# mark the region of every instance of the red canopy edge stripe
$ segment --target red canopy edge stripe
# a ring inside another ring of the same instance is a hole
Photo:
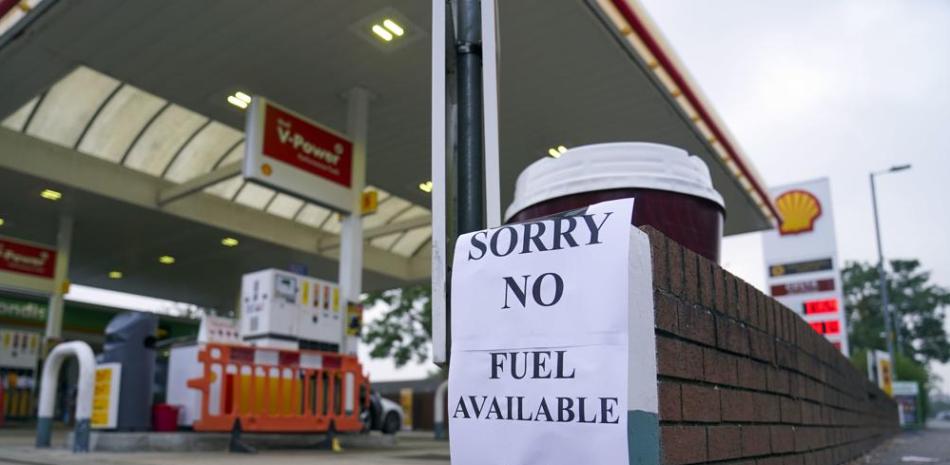
[[[628,23],[682,92],[715,136],[724,146],[739,169],[762,198],[763,202],[776,219],[781,218],[771,200],[770,196],[760,183],[757,177],[746,164],[725,133],[707,110],[705,105],[687,81],[663,47],[654,36],[650,29],[625,0],[609,0]]]

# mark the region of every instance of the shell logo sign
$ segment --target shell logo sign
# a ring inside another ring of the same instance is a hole
[[[822,211],[820,202],[814,195],[807,191],[795,189],[784,193],[776,197],[775,204],[781,216],[781,223],[779,229],[780,235],[790,235],[813,231],[815,221],[821,216]]]

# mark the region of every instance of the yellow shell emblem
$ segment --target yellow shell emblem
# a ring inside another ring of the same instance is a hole
[[[806,191],[800,190],[791,190],[778,196],[775,201],[775,205],[781,216],[781,220],[779,231],[781,235],[797,234],[812,231],[816,220],[820,216],[822,211],[820,203],[814,195]]]

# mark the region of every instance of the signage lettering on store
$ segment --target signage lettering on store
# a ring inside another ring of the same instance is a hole
[[[456,245],[452,287],[452,340],[448,406],[453,464],[627,464],[635,454],[649,455],[653,445],[648,437],[638,437],[629,431],[645,432],[636,418],[646,418],[655,426],[657,407],[655,350],[649,244],[644,234],[629,225],[633,199],[606,202],[562,216],[469,233],[459,238]]]
[[[7,239],[0,238],[0,270],[14,273],[23,274],[44,278],[52,279],[54,275],[56,256],[56,251],[46,248]]]
[[[353,180],[353,143],[341,135],[259,96],[254,97],[247,113],[245,156],[242,173],[246,179],[298,197],[304,198],[340,212],[349,213],[358,205],[359,195],[352,190]]]
[[[12,300],[0,298],[0,316],[5,316],[14,318],[18,318],[41,321],[45,321],[46,317],[46,306],[38,303],[26,301]]]

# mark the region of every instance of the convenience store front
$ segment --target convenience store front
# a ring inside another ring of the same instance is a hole
[[[0,292],[0,381],[3,393],[0,403],[0,423],[3,417],[12,420],[31,419],[34,412],[36,373],[42,361],[40,349],[47,316],[48,298],[4,292]],[[66,340],[77,340],[86,342],[97,352],[101,352],[105,328],[113,317],[129,310],[66,300],[63,318],[63,335]],[[159,327],[157,335],[158,354],[161,360],[166,354],[162,347],[176,339],[194,337],[198,331],[200,320],[159,314]],[[65,362],[63,374],[60,379],[62,396],[57,401],[59,411],[73,411],[61,408],[73,400],[68,396],[71,386],[76,384],[77,370],[74,360],[70,359]],[[159,371],[156,381],[164,375]],[[165,384],[157,382],[156,386],[160,387]]]

